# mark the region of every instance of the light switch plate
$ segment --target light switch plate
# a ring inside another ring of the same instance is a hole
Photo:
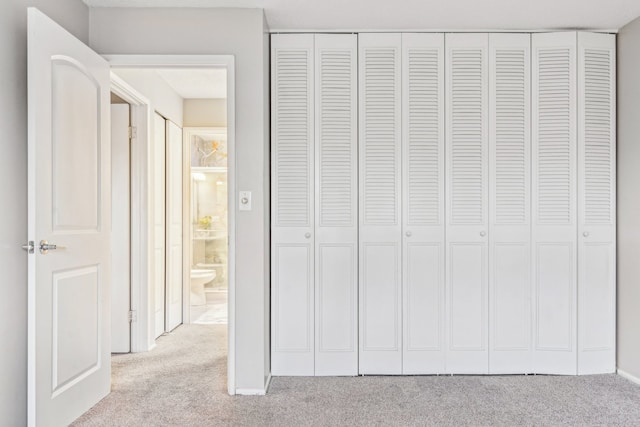
[[[252,209],[251,192],[252,191],[240,191],[239,194],[239,210],[244,211],[249,211]]]

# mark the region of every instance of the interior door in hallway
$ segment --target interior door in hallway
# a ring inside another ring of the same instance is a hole
[[[28,238],[31,244],[26,247],[28,251],[28,418],[28,425],[67,425],[109,393],[111,367],[110,356],[111,218],[111,185],[109,121],[110,87],[109,67],[106,61],[38,10],[28,8]]]
[[[152,164],[153,208],[153,266],[152,283],[154,306],[154,337],[157,338],[165,332],[165,251],[165,238],[166,234],[165,219],[166,214],[165,193],[166,183],[165,179],[166,161],[166,126],[164,117],[155,112],[153,124]]]

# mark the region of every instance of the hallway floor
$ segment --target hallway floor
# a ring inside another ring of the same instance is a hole
[[[574,377],[544,376],[418,376],[394,377],[387,376],[355,377],[279,377],[273,379],[267,396],[228,396],[226,392],[226,325],[196,325],[185,325],[158,340],[158,347],[151,352],[114,356],[112,393],[72,425],[79,426],[233,426],[374,425],[506,425],[555,425],[591,426],[600,425],[640,425],[640,387],[616,375],[605,375]]]

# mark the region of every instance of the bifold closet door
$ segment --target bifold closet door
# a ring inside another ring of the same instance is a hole
[[[577,220],[576,207],[577,125],[576,32],[532,34],[532,106],[533,208],[533,263],[532,267],[534,315],[533,334],[534,345],[533,372],[555,374],[576,374],[577,348],[576,334],[577,324],[576,304],[577,264]]]
[[[357,124],[357,35],[330,35],[315,35],[315,199],[315,375],[358,375],[358,339],[357,335],[358,273]]]
[[[446,34],[446,147],[446,173],[447,227],[446,231],[447,343],[446,363],[447,373],[466,374],[488,373],[488,176],[488,34]]]
[[[489,164],[490,186],[489,269],[489,345],[490,356],[489,373],[529,373],[532,368],[531,322],[531,265],[530,178],[531,174],[530,113],[530,81],[531,77],[530,46],[531,36],[527,34],[489,34],[489,100],[490,109]]]
[[[359,34],[359,41],[359,214],[359,373],[364,374],[402,374],[402,300],[401,175],[401,34],[382,34]]]
[[[616,238],[615,222],[616,218],[615,203],[616,199],[615,138],[616,115],[615,80],[615,34],[578,33],[578,267],[578,374],[615,373]]]
[[[314,151],[313,147],[314,131],[313,80],[314,64],[314,35],[272,35],[271,53],[272,99],[272,264],[272,341],[271,368],[273,375],[314,375]]]
[[[445,307],[444,269],[445,265],[444,212],[444,34],[402,34],[402,188],[403,200],[402,207],[403,235],[402,239],[403,339],[402,374],[440,374],[445,372],[445,349],[444,345]]]

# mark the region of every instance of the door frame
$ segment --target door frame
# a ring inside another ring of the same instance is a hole
[[[112,73],[112,91],[130,103],[132,107],[132,126],[137,127],[137,140],[144,143],[133,144],[131,158],[132,199],[131,203],[132,215],[131,227],[132,239],[132,309],[137,315],[137,320],[132,328],[132,351],[145,351],[153,348],[156,344],[151,331],[153,324],[151,317],[154,302],[151,298],[152,293],[149,286],[152,275],[151,250],[151,212],[152,200],[150,166],[151,133],[149,129],[152,111],[149,100],[142,96],[134,89]],[[236,395],[235,380],[235,297],[236,217],[237,213],[236,196],[235,111],[235,59],[233,55],[103,55],[112,68],[223,68],[227,70],[227,138],[228,172],[228,321],[227,388],[230,395]]]

